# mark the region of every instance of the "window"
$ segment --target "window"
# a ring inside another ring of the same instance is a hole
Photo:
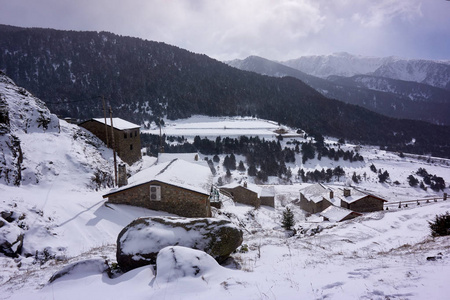
[[[124,139],[128,138],[127,137],[127,133],[124,133]]]
[[[150,200],[153,201],[161,201],[161,186],[155,185],[150,185]]]
[[[133,136],[133,133],[131,131],[130,133],[130,138],[134,137]]]
[[[135,132],[135,138],[137,135],[137,129]]]
[[[133,144],[130,144],[130,150],[133,150]]]

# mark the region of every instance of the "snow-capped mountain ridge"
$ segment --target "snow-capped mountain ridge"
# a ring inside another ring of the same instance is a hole
[[[358,105],[379,113],[396,118],[423,120],[435,124],[446,125],[450,124],[448,100],[450,99],[450,90],[443,89],[426,84],[370,75],[354,75],[350,77],[345,76],[331,75],[325,79],[308,74],[294,68],[256,56],[251,56],[243,60],[235,60],[226,63],[236,68],[265,75],[278,77],[289,76],[299,79],[309,85],[328,98],[337,99],[344,102]]]
[[[419,82],[446,89],[450,89],[450,65],[449,61],[445,61],[417,59],[405,59],[393,56],[382,58],[364,56],[345,53],[336,53],[331,55],[309,56],[304,56],[299,58],[286,61],[280,63],[318,77],[325,78],[334,75],[348,77],[356,75],[371,75],[409,81]]]
[[[327,79],[333,82],[344,85],[357,87],[358,88],[364,88],[376,91],[391,93],[401,97],[407,98],[413,101],[417,101],[439,103],[447,103],[450,101],[449,96],[449,91],[429,85],[415,82],[376,76],[372,75],[355,75],[350,77],[334,76],[329,76]]]
[[[373,72],[387,62],[397,59],[393,57],[382,58],[372,57],[367,57],[359,55],[353,55],[343,52],[327,55],[303,56],[299,58],[286,61],[280,63],[318,77],[325,78],[332,75],[344,76],[349,77],[358,74],[368,74]]]

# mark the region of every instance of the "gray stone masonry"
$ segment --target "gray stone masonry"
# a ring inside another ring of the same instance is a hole
[[[344,201],[341,201],[341,207],[347,208],[353,211],[358,212],[365,212],[382,211],[383,209],[383,205],[384,201],[380,199],[373,197],[369,195],[356,201],[352,203],[348,203]]]
[[[129,188],[118,192],[105,195],[110,203],[134,205],[154,210],[164,211],[185,217],[211,217],[211,208],[209,199],[209,195],[204,194],[189,190],[184,188],[154,180],[147,183]],[[150,185],[156,185],[161,187],[161,200],[155,201],[150,201]]]
[[[140,130],[139,128],[130,129],[124,130],[120,130],[115,128],[113,129],[114,135],[114,142],[115,146],[114,148],[116,151],[118,156],[125,162],[130,165],[142,158],[141,153]],[[91,119],[80,124],[80,126],[88,130],[98,137],[106,144],[107,140],[105,130],[105,124]],[[108,137],[109,147],[112,148],[112,142],[111,127],[107,125],[107,129]]]
[[[221,190],[223,190],[229,193],[233,196],[233,200],[238,203],[246,204],[247,205],[251,205],[257,208],[261,205],[261,201],[258,197],[258,194],[246,188],[241,186],[236,186],[238,187],[230,188],[221,188]]]

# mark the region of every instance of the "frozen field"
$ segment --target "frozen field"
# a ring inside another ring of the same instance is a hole
[[[183,136],[189,140],[193,140],[194,136],[206,137],[210,139],[215,139],[217,136],[235,138],[241,136],[257,136],[268,139],[275,138],[277,134],[274,131],[283,127],[274,122],[247,117],[218,117],[194,116],[190,118],[174,121],[168,120],[164,120],[165,124],[162,129],[162,133],[168,136]],[[154,124],[148,129],[141,130],[143,132],[158,135],[160,134],[159,128]],[[288,134],[295,135],[296,131],[290,130]]]

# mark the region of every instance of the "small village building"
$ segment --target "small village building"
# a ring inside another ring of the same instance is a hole
[[[383,210],[383,204],[388,201],[381,198],[361,191],[355,188],[348,187],[344,188],[330,188],[320,183],[318,184],[314,184],[301,190],[300,193],[300,208],[310,213],[318,213],[323,211],[331,205],[344,208],[357,212],[370,212]]]
[[[106,127],[104,118],[93,118],[78,125],[90,131],[104,142],[108,147],[112,148],[112,132],[114,132],[114,148],[118,156],[125,162],[130,165],[138,161],[142,158],[141,150],[140,131],[140,126],[119,118],[113,118],[113,129],[111,132],[111,122],[109,118],[106,119]]]
[[[128,180],[129,184],[120,188],[113,190],[102,197],[107,198],[109,203],[120,204],[125,204],[143,207],[153,210],[163,211],[185,217],[211,217],[210,195],[212,183],[212,174],[209,168],[178,159],[172,161],[155,165],[140,172],[132,176]]]
[[[333,192],[334,191],[320,183],[318,184],[311,185],[305,188],[300,191],[300,208],[307,212],[312,214],[320,212],[324,210],[329,206],[333,205],[331,199],[334,197]]]
[[[275,198],[275,191],[273,187],[265,187],[252,184],[245,182],[242,185],[234,181],[233,183],[220,187],[220,192],[231,196],[235,202],[239,203],[253,206],[257,208],[262,205],[273,207],[275,206],[274,200]]]
[[[379,211],[383,210],[384,202],[387,202],[387,200],[381,198],[361,191],[355,188],[344,188],[336,189],[335,192],[337,199],[339,199],[338,203],[340,207],[346,208],[356,212],[368,212]]]
[[[325,221],[336,222],[341,222],[343,221],[352,219],[362,215],[361,213],[358,213],[345,208],[340,207],[332,205],[331,205],[321,212],[319,215],[323,217]]]

